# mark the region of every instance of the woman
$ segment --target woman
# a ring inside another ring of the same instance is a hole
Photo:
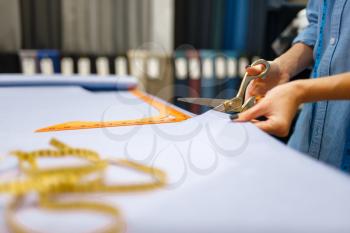
[[[350,0],[312,0],[308,2],[307,13],[309,25],[295,40],[291,49],[281,56],[271,62],[271,69],[266,79],[253,81],[247,91],[247,97],[254,95],[266,95],[263,99],[251,109],[236,116],[236,121],[250,121],[260,116],[266,116],[266,121],[253,121],[258,127],[267,132],[279,136],[284,136],[288,134],[293,119],[300,104],[305,103],[296,125],[295,130],[288,144],[292,147],[313,157],[319,159],[348,172],[350,171],[350,101],[343,101],[350,98],[350,73],[346,73],[350,70],[350,19]],[[299,80],[288,83],[289,79],[312,64],[314,62],[313,78],[308,80]],[[248,73],[253,74],[259,73],[265,67],[257,66],[247,68]]]

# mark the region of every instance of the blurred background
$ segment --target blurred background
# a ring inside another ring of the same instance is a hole
[[[184,105],[175,101],[176,97],[193,96],[230,98],[236,93],[245,70],[246,65],[259,58],[272,59],[289,48],[293,39],[300,30],[307,25],[304,9],[308,1],[266,0],[0,0],[0,73],[22,73],[26,75],[44,74],[45,75],[60,74],[68,76],[73,74],[86,75],[95,74],[103,76],[110,75],[132,75],[138,78],[141,89],[196,113],[206,110],[195,106]]]

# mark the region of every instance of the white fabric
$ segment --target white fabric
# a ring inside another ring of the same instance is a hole
[[[128,232],[297,232],[350,232],[350,180],[348,176],[294,151],[259,130],[251,124],[232,123],[226,114],[211,111],[180,123],[45,133],[33,133],[37,129],[54,124],[77,120],[93,121],[131,119],[157,114],[156,110],[126,92],[100,93],[91,93],[79,88],[59,88],[0,88],[0,153],[5,154],[13,149],[30,150],[48,147],[49,139],[54,137],[74,147],[83,147],[95,150],[105,157],[128,158],[163,169],[169,175],[169,186],[162,190],[133,194],[103,194],[90,198],[120,207],[126,222]],[[20,212],[18,216],[21,222],[29,225],[32,229],[43,232],[84,232],[89,231],[108,222],[103,216],[87,214],[47,214],[34,209]],[[112,167],[107,174],[109,182],[144,180],[143,176]],[[3,218],[0,218],[0,231],[5,232]],[[3,211],[4,199],[0,204]]]

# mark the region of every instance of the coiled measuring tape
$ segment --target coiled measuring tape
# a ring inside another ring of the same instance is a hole
[[[125,231],[125,224],[119,209],[104,203],[96,202],[84,202],[80,201],[63,203],[51,200],[45,200],[42,196],[38,207],[48,209],[54,211],[68,211],[81,210],[108,215],[108,216],[112,217],[112,223],[104,229],[97,232],[110,233],[116,233]],[[18,196],[6,207],[5,216],[5,221],[10,231],[16,233],[23,233],[30,232],[32,231],[18,222],[17,223],[15,216],[17,211],[22,208],[24,197],[22,196]]]
[[[119,210],[115,207],[103,203],[93,202],[59,202],[55,200],[57,196],[61,194],[82,193],[86,194],[97,193],[121,193],[147,191],[161,188],[165,186],[167,181],[166,174],[161,170],[153,167],[149,167],[138,163],[122,159],[102,160],[97,152],[91,150],[80,148],[73,148],[53,138],[49,143],[56,149],[47,149],[28,152],[18,151],[14,151],[10,154],[18,158],[20,170],[26,177],[23,179],[0,183],[0,193],[5,193],[15,195],[14,201],[7,206],[6,210],[5,219],[9,229],[13,232],[28,232],[25,228],[15,221],[14,215],[21,207],[25,195],[32,192],[36,192],[39,196],[38,207],[57,211],[84,210],[110,215],[113,219],[113,224],[101,232],[121,232],[124,228],[124,224]],[[127,168],[150,175],[154,178],[154,182],[130,184],[108,185],[104,182],[103,171],[110,165],[123,167]],[[38,165],[38,159],[43,158],[61,158],[67,156],[72,156],[86,160],[90,164],[71,167],[40,168]],[[96,174],[95,179],[86,180],[85,178],[92,174]]]
[[[135,96],[151,106],[158,110],[159,115],[153,117],[149,117],[131,120],[113,121],[100,122],[82,121],[78,121],[68,122],[47,127],[36,130],[36,132],[48,132],[57,131],[74,130],[85,129],[100,128],[113,127],[128,126],[139,125],[152,124],[173,123],[183,121],[192,117],[180,111],[175,108],[147,95],[142,92],[138,90],[132,90],[131,93]]]

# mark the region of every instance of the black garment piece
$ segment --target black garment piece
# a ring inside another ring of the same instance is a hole
[[[249,0],[249,6],[248,27],[249,29],[247,35],[247,53],[251,55],[262,56],[265,44],[266,19],[267,13],[267,8],[268,6],[267,1],[255,0]]]
[[[211,48],[219,50],[223,48],[223,44],[224,40],[223,35],[224,30],[225,4],[225,0],[215,0],[213,1],[212,12],[212,25],[210,34],[211,36]]]
[[[18,57],[18,53],[0,53],[0,73],[19,73],[21,72],[19,56]]]
[[[22,42],[23,46],[21,46],[25,49],[30,49],[34,48],[35,35],[34,31],[35,25],[33,14],[34,10],[34,0],[21,0],[20,4],[21,8],[21,14],[22,34]]]
[[[212,25],[211,26],[212,17],[211,19],[212,14],[211,9],[213,0],[202,0],[200,1],[200,5],[199,18],[198,16],[199,21],[198,26],[200,30],[197,36],[198,46],[199,49],[209,49],[210,47],[210,38],[212,35],[210,34]]]
[[[34,43],[34,48],[39,49],[49,49],[50,47],[50,24],[49,15],[48,8],[49,10],[49,5],[47,0],[34,0],[34,12],[31,13],[33,13],[35,26],[33,31],[35,40]]]
[[[289,4],[285,3],[277,7],[271,6],[268,8],[266,24],[265,37],[265,46],[262,54],[265,59],[275,59],[276,55],[271,46],[273,42],[281,33],[292,21],[296,17],[297,13],[306,6],[302,4]]]
[[[46,2],[48,2],[49,22],[49,27],[50,31],[49,36],[49,47],[52,49],[59,49],[59,51],[62,47],[62,34],[61,17],[61,13],[62,9],[61,4],[61,0],[50,0]]]
[[[21,0],[21,11],[22,33],[23,49],[61,49],[61,39],[62,35],[61,22],[61,0]]]
[[[189,20],[187,22],[187,34],[188,36],[187,43],[197,49],[199,46],[198,39],[200,32],[199,17],[199,13],[200,9],[199,5],[201,2],[201,0],[187,0],[188,3],[187,14]]]
[[[174,44],[174,49],[175,49],[183,45],[187,42],[187,37],[186,35],[187,31],[186,27],[187,19],[187,10],[186,12],[187,6],[187,0],[176,0],[175,3],[175,29],[174,27],[175,33],[174,32],[175,37]]]

